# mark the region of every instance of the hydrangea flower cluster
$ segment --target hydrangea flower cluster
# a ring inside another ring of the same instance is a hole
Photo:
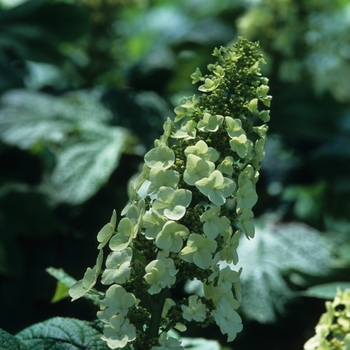
[[[333,301],[326,301],[326,312],[321,317],[315,329],[317,333],[305,343],[304,350],[350,350],[350,288],[343,291],[339,289]]]
[[[241,302],[240,271],[235,271],[229,266],[223,267],[222,262],[229,264],[238,262],[237,248],[241,232],[249,239],[254,236],[253,214],[252,209],[258,199],[255,186],[259,176],[260,163],[263,158],[269,112],[265,107],[269,107],[271,98],[268,94],[268,79],[261,76],[259,65],[265,63],[258,49],[258,44],[240,38],[233,46],[213,50],[218,62],[208,65],[209,74],[203,75],[198,68],[191,76],[193,83],[200,82],[199,90],[202,95],[185,98],[175,110],[175,119],[164,122],[164,134],[154,142],[154,147],[144,157],[143,170],[137,179],[130,183],[130,200],[122,212],[123,217],[118,224],[115,210],[109,223],[102,228],[97,237],[99,253],[95,267],[87,270],[83,279],[70,288],[70,294],[74,300],[89,292],[101,295],[100,310],[97,315],[104,325],[103,338],[112,350],[129,346],[136,350],[183,350],[180,342],[167,333],[173,328],[182,331],[186,329],[186,323],[195,322],[204,327],[215,322],[231,342],[242,329],[241,319],[237,311]],[[180,282],[196,279],[203,285],[203,294],[178,300],[170,291]],[[100,274],[102,285],[110,286],[104,294],[93,289]],[[103,252],[108,244],[111,251],[107,257],[103,269]]]

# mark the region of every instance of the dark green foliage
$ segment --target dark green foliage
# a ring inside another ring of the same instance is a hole
[[[2,40],[0,43],[1,48],[14,53],[16,56],[35,61],[57,63],[65,59],[58,49],[61,42],[73,42],[85,35],[89,28],[89,22],[86,11],[80,6],[63,2],[58,2],[43,0],[33,0],[8,10],[0,10],[0,26],[2,33]]]
[[[305,291],[301,292],[300,294],[304,296],[312,297],[329,300],[333,300],[335,296],[338,289],[342,290],[343,291],[350,288],[350,282],[332,282],[334,283],[329,283],[317,285],[309,288]]]
[[[239,252],[240,260],[239,265],[243,267],[241,278],[243,289],[243,297],[245,301],[242,306],[245,317],[264,323],[270,323],[276,321],[278,313],[283,314],[288,301],[295,297],[295,285],[308,276],[327,277],[330,273],[330,252],[327,248],[327,242],[319,232],[303,224],[278,222],[274,217],[266,217],[257,222],[255,238],[251,241],[241,240]]]
[[[162,132],[163,121],[173,115],[172,108],[185,96],[196,93],[195,87],[189,86],[189,76],[198,66],[203,72],[212,49],[236,40],[238,35],[259,41],[267,63],[264,74],[269,77],[272,97],[270,126],[265,158],[258,183],[259,200],[254,209],[263,229],[258,229],[254,241],[241,243],[243,295],[244,330],[237,340],[239,349],[300,349],[323,311],[323,303],[314,298],[333,296],[336,287],[349,283],[350,209],[349,46],[349,1],[273,0],[252,2],[236,1],[159,0],[142,7],[136,1],[30,0],[9,9],[0,7],[0,308],[0,327],[13,334],[28,326],[55,316],[65,316],[93,320],[96,310],[89,300],[71,304],[67,298],[51,305],[57,282],[44,270],[50,266],[61,268],[75,278],[80,279],[87,266],[94,265],[96,253],[96,233],[109,219],[113,208],[119,213],[127,199],[127,182],[138,170],[144,153]],[[25,349],[16,337],[1,331],[0,349]],[[88,334],[98,335],[95,328],[82,321],[72,321],[77,327],[88,327]],[[271,212],[279,214],[276,226],[266,219]],[[81,349],[88,345],[76,339]],[[189,328],[188,336],[197,335]],[[255,321],[272,323],[265,326]],[[292,324],[296,332],[289,332]]]
[[[0,30],[1,34],[0,45],[0,71],[1,75],[0,92],[12,88],[23,86],[23,79],[27,74],[26,64],[24,60],[54,63],[56,64],[64,62],[66,55],[59,48],[62,42],[69,43],[73,42],[85,35],[88,31],[90,25],[86,10],[82,7],[71,3],[49,1],[47,0],[31,0],[11,9],[7,10],[0,8]]]
[[[19,332],[16,336],[26,347],[26,349],[30,349],[34,350],[41,349],[64,350],[80,350],[84,349],[95,350],[99,350],[108,349],[105,343],[100,338],[100,330],[95,328],[95,323],[90,323],[88,322],[70,318],[55,317],[44,322],[33,325]]]
[[[18,339],[14,336],[8,333],[2,329],[0,327],[0,350],[24,350],[28,349],[21,343],[19,339]]]

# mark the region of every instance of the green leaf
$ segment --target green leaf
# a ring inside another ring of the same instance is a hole
[[[210,350],[220,350],[221,348],[219,342],[215,340],[210,340],[203,338],[180,338],[181,342],[181,344],[185,349],[196,350],[203,350],[201,349]]]
[[[61,97],[56,97],[42,93],[23,90],[12,90],[2,95],[0,101],[1,105],[0,114],[0,137],[3,142],[25,149],[29,149],[39,142],[47,142],[58,144],[69,141],[71,134],[84,132],[84,127],[107,122],[111,117],[111,113],[103,107],[94,96],[82,92],[78,92],[67,94]]]
[[[108,349],[108,348],[105,342],[101,340],[101,332],[92,323],[71,318],[55,317],[40,323],[35,324],[19,332],[16,336],[22,343],[26,345],[28,350],[48,349],[53,350],[80,350],[84,349],[95,350],[99,350]]]
[[[20,5],[5,11],[0,11],[0,30],[2,34],[0,40],[0,48],[5,47],[13,51],[22,58],[27,60],[58,63],[64,58],[64,54],[60,50],[62,42],[73,42],[84,35],[89,30],[89,21],[87,12],[80,6],[63,2],[55,2],[43,0],[32,0]]]
[[[57,163],[50,177],[46,181],[42,189],[56,202],[68,202],[73,205],[80,204],[92,196],[108,179],[117,166],[121,155],[124,150],[128,136],[126,129],[105,124],[110,118],[110,112],[103,107],[94,96],[81,92],[68,94],[62,97],[55,97],[40,93],[21,90],[16,90],[3,95],[1,99],[3,107],[0,111],[0,139],[4,142],[25,149],[30,149],[41,144],[51,147],[51,151],[55,153],[57,158]]]
[[[288,274],[298,272],[312,276],[325,276],[330,273],[330,253],[326,246],[323,236],[317,231],[303,224],[297,223],[280,223],[272,217],[267,216],[257,223],[255,238],[249,241],[244,238],[240,241],[238,250],[239,256],[239,267],[244,267],[241,277],[243,296],[242,310],[247,317],[263,323],[275,322],[277,313],[283,313],[286,302],[296,295],[290,288],[285,278]]]
[[[350,282],[333,282],[331,283],[322,284],[314,286],[313,286],[307,289],[306,291],[300,292],[300,295],[308,297],[312,297],[329,300],[333,300],[335,297],[338,288],[339,289],[343,291],[346,289],[350,289]]]
[[[66,273],[63,269],[59,269],[51,267],[50,267],[45,270],[48,273],[53,277],[58,280],[57,288],[56,289],[55,294],[51,302],[56,302],[64,298],[69,296],[68,291],[71,286],[78,281]]]
[[[210,350],[220,350],[221,348],[219,342],[215,340],[211,340],[203,338],[197,338],[181,337],[180,333],[173,329],[172,329],[168,331],[168,336],[176,339],[180,341],[181,341],[181,345],[186,349],[195,350],[203,350],[201,349]]]
[[[0,350],[28,350],[16,337],[8,333],[2,329],[0,327]]]
[[[91,129],[91,139],[83,140],[63,150],[59,155],[56,167],[54,168],[51,179],[53,187],[57,189],[55,196],[59,201],[68,202],[73,205],[80,204],[90,198],[102,185],[106,183],[113,170],[117,168],[121,154],[124,150],[127,139],[127,135],[125,129],[114,127],[106,127],[102,125],[98,125]]]
[[[51,302],[56,302],[66,297],[70,297],[68,292],[69,288],[77,282],[77,280],[72,277],[68,274],[62,269],[52,268],[54,267],[50,267],[45,270],[51,275],[51,276],[58,280],[58,282],[54,296]],[[83,297],[93,301],[95,304],[99,305],[99,300],[98,296],[93,295],[89,294],[85,294]]]
[[[59,281],[58,280],[54,296],[53,297],[51,300],[51,303],[55,303],[67,297],[69,297],[69,292],[68,294],[69,289],[66,285]]]

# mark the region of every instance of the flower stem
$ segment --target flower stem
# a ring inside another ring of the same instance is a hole
[[[161,292],[153,296],[152,301],[152,314],[150,323],[148,331],[147,338],[150,340],[155,337],[158,337],[159,330],[161,318],[162,313],[166,297],[168,293],[168,288],[163,288]]]

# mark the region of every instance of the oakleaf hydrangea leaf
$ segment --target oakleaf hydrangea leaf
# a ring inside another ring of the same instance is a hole
[[[318,285],[309,287],[307,290],[300,292],[301,295],[310,297],[323,299],[330,300],[334,299],[338,290],[345,291],[343,290],[350,289],[350,282],[331,282],[329,283],[320,284]]]
[[[98,125],[87,125],[83,127],[86,128],[85,136],[87,137],[66,146],[57,156],[57,163],[53,171],[44,188],[48,195],[52,192],[56,201],[61,201],[68,202],[72,204],[80,204],[95,194],[108,179],[117,166],[121,155],[124,150],[127,143],[128,135],[125,129],[117,127]]]
[[[69,297],[69,288],[77,282],[77,280],[69,275],[62,269],[58,269],[51,267],[50,267],[46,269],[46,273],[47,272],[58,281],[57,284],[56,288],[55,293],[51,301],[53,303],[57,302],[67,297]],[[96,299],[95,296],[88,294],[83,295],[87,298],[92,299]],[[95,302],[99,303],[99,300],[94,300]]]
[[[61,97],[56,97],[43,93],[26,90],[13,90],[6,93],[1,96],[0,124],[0,137],[6,143],[19,146],[21,148],[28,149],[38,142],[43,142],[60,143],[66,141],[69,137],[69,133],[83,127],[83,123],[88,124],[95,124],[95,122],[107,122],[111,117],[111,113],[107,110],[94,98],[86,93],[80,92],[70,93]]]
[[[42,93],[25,90],[13,90],[1,96],[0,123],[0,137],[3,142],[29,150],[37,145],[43,145],[48,148],[56,158],[56,164],[51,174],[45,180],[42,188],[55,203],[66,202],[73,204],[80,204],[96,193],[107,180],[118,165],[120,157],[126,146],[129,137],[126,129],[106,124],[111,118],[111,114],[98,100],[97,96],[83,92],[76,92],[57,97]]]
[[[68,287],[64,284],[62,282],[58,281],[57,283],[55,292],[51,300],[51,303],[55,303],[67,297],[69,297],[69,287]]]
[[[79,350],[84,349],[97,350],[108,349],[105,343],[101,338],[101,333],[91,323],[71,318],[56,317],[31,326],[23,330],[15,336],[27,347],[22,350],[36,350],[40,349],[61,350]]]
[[[278,223],[274,217],[265,217],[263,221],[257,222],[256,226],[257,236],[252,240],[241,239],[238,250],[239,254],[239,260],[238,265],[244,269],[241,277],[244,303],[242,305],[242,309],[246,316],[262,323],[273,322],[276,318],[276,314],[284,311],[284,306],[294,295],[285,279],[292,271],[314,276],[325,276],[330,273],[330,253],[326,247],[326,241],[319,232],[303,224],[295,223]]]
[[[3,350],[29,350],[19,339],[0,328],[0,349]]]
[[[181,337],[181,342],[182,346],[186,349],[197,350],[204,350],[202,349],[209,350],[222,350],[222,348],[220,344],[217,340],[211,340],[204,338],[193,338]]]

